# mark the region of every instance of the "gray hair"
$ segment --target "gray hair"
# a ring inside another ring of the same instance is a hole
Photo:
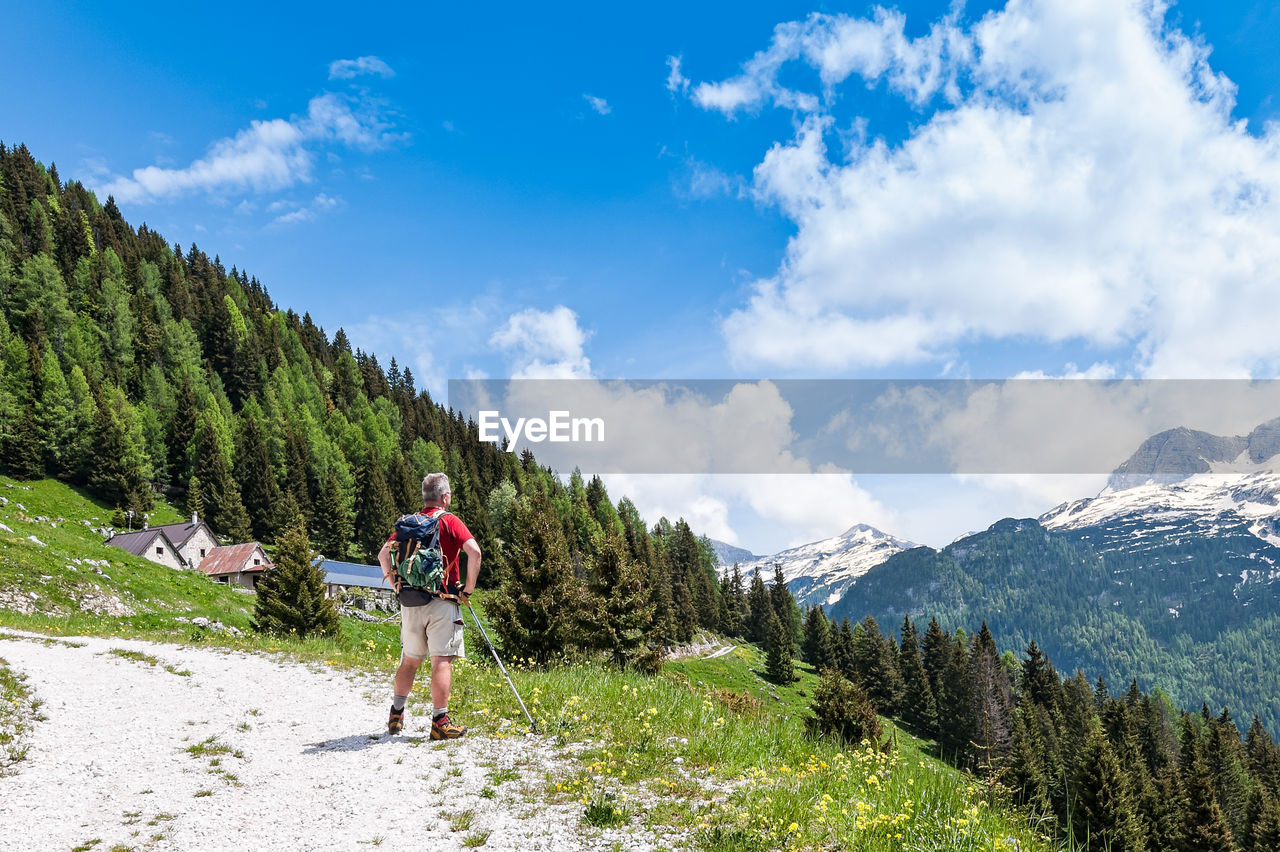
[[[424,477],[421,488],[423,503],[437,503],[443,500],[443,496],[451,491],[449,479],[446,473],[431,473]]]

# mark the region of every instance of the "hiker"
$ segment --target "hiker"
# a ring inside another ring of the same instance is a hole
[[[440,551],[444,561],[444,580],[441,588],[431,589],[414,587],[402,581],[392,564],[391,550],[397,534],[393,533],[378,555],[385,579],[396,589],[401,606],[401,630],[402,658],[395,677],[393,701],[387,725],[390,735],[402,731],[406,701],[422,661],[429,656],[431,665],[430,688],[433,716],[430,736],[432,740],[454,739],[466,733],[466,728],[452,722],[447,715],[454,658],[464,657],[462,607],[474,591],[481,560],[481,549],[461,519],[447,511],[451,501],[450,483],[446,473],[430,473],[422,481],[423,508],[420,514],[438,522]],[[459,552],[467,554],[466,583],[460,586]]]

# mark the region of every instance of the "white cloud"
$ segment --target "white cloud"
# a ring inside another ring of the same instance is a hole
[[[684,75],[681,70],[681,66],[682,58],[678,56],[670,56],[666,59],[669,71],[666,83],[667,90],[674,93],[683,94],[687,92],[691,82]]]
[[[275,202],[268,206],[268,212],[288,211],[278,216],[270,223],[274,226],[285,226],[314,220],[321,214],[342,205],[342,198],[330,196],[324,193],[319,193],[310,202],[303,204],[295,202]]]
[[[607,115],[611,113],[612,109],[606,99],[584,93],[583,97],[595,112],[601,115]]]
[[[102,181],[97,189],[124,202],[154,201],[197,192],[219,193],[240,191],[269,192],[312,181],[317,150],[326,143],[367,151],[382,149],[404,137],[394,132],[376,101],[360,101],[344,95],[327,93],[311,98],[306,114],[285,119],[255,120],[233,136],[213,142],[205,156],[182,168],[165,168],[153,165],[137,169],[128,177],[116,175]]]
[[[731,357],[741,366],[825,367],[831,369],[953,359],[957,347],[993,340],[1070,341],[1129,352],[1126,370],[1151,377],[1248,376],[1280,371],[1280,304],[1273,296],[1280,284],[1280,124],[1255,135],[1232,117],[1234,85],[1209,66],[1209,48],[1165,24],[1163,3],[1103,0],[1015,0],[969,27],[947,16],[917,40],[905,37],[903,15],[878,9],[869,19],[819,15],[776,27],[770,46],[747,61],[736,77],[689,87],[695,104],[731,115],[771,106],[798,111],[796,134],[772,146],[754,171],[755,198],[778,206],[797,228],[776,275],[757,282],[751,295],[722,325]],[[832,108],[854,76],[870,87],[880,83],[926,113],[904,140],[895,144],[838,126]],[[817,92],[784,87],[780,73],[790,63],[817,70]],[[835,155],[827,143],[838,136],[849,147]]]
[[[673,521],[684,517],[696,533],[744,547],[762,555],[836,535],[857,523],[866,523],[898,536],[902,518],[879,502],[848,475],[776,474],[708,475],[678,474],[606,474],[601,477],[612,497],[628,496],[643,517],[651,525],[663,516]]]
[[[721,197],[739,198],[748,195],[748,189],[743,179],[737,176],[730,175],[711,165],[690,156],[685,162],[686,170],[677,183],[677,195],[690,199],[705,199]]]
[[[355,59],[347,59],[334,61],[329,67],[329,79],[351,79],[357,76],[368,74],[388,78],[395,76],[395,72],[381,59],[375,56],[366,56]]]
[[[530,308],[511,315],[503,326],[492,334],[489,343],[513,354],[513,379],[578,379],[590,377],[590,362],[584,353],[584,346],[589,334],[579,327],[577,314],[561,304],[548,312]]]

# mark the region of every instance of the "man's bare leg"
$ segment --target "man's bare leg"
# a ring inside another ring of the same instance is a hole
[[[435,714],[448,707],[448,703],[451,692],[452,671],[454,656],[432,656],[431,661],[431,681],[430,688],[433,710]]]
[[[411,689],[422,660],[403,655],[394,680],[395,695],[407,696]],[[434,682],[434,657],[433,659],[433,684]]]

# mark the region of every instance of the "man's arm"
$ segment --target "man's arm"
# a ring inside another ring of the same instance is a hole
[[[475,539],[471,538],[463,544],[462,549],[467,557],[467,577],[465,585],[462,591],[463,603],[467,603],[467,599],[474,592],[482,556],[480,548]]]
[[[399,579],[391,567],[390,550],[391,541],[389,538],[378,553],[378,560],[381,567],[384,579],[391,585],[394,590],[398,593],[399,589]]]

